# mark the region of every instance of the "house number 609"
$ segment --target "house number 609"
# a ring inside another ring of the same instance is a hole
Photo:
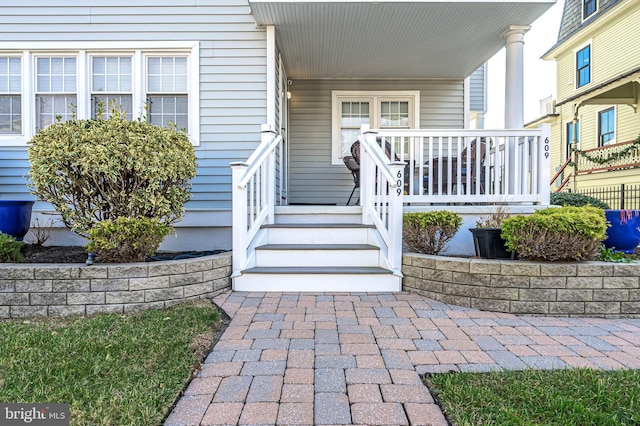
[[[396,187],[397,185],[397,194],[398,196],[401,195],[402,191],[402,172],[400,171],[398,171],[397,176]]]
[[[545,154],[545,158],[549,158],[550,154],[549,152],[550,148],[549,143],[549,138],[545,138],[544,147]]]

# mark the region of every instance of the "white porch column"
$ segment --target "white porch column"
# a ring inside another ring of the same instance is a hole
[[[524,74],[523,53],[524,43],[523,36],[531,28],[528,26],[510,26],[503,35],[506,39],[505,108],[505,129],[522,129],[524,125],[524,113],[523,109],[524,97]],[[521,190],[522,179],[518,174],[523,172],[520,164],[523,160],[517,151],[519,144],[515,137],[509,137],[506,149],[506,171],[505,194],[519,194]]]
[[[508,129],[518,129],[523,128],[524,124],[523,101],[524,70],[523,61],[523,49],[524,45],[523,36],[530,28],[529,26],[511,26],[503,35],[506,39],[506,75],[505,98],[505,127]]]
[[[276,64],[276,43],[275,26],[271,25],[266,27],[267,45],[266,59],[267,61],[266,69],[267,89],[267,103],[266,107],[267,113],[267,124],[271,126],[271,129],[279,130],[276,126]]]

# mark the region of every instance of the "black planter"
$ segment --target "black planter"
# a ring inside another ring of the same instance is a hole
[[[501,236],[501,228],[471,228],[470,230],[473,236],[476,255],[484,259],[515,259],[515,254],[506,248],[505,243]]]

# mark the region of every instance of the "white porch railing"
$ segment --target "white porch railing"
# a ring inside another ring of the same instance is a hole
[[[375,226],[380,236],[381,252],[388,266],[394,273],[401,275],[403,203],[427,204],[450,203],[526,203],[549,204],[549,125],[535,130],[370,130],[363,126],[360,137],[360,196],[362,211],[362,223]],[[282,192],[282,178],[278,171],[284,164],[283,158],[275,159],[283,150],[282,138],[267,127],[262,130],[262,142],[246,162],[232,163],[233,213],[233,274],[237,274],[247,266],[249,248],[262,225],[274,223],[274,207],[283,200],[276,192]]]
[[[380,144],[391,145],[391,159],[407,162],[408,166],[404,184],[404,202],[413,204],[468,203],[500,203],[549,204],[549,185],[550,127],[545,125],[538,129],[506,130],[462,129],[458,130],[374,130]]]
[[[401,275],[403,195],[403,187],[405,162],[391,161],[377,142],[376,132],[369,132],[364,128],[359,138],[360,144],[360,196],[362,211],[362,223],[375,225],[383,242],[381,253],[391,270],[397,275]]]
[[[274,213],[276,204],[276,182],[280,176],[276,168],[276,162],[282,167],[283,160],[276,161],[277,152],[283,153],[282,137],[265,124],[261,132],[261,143],[246,162],[237,162],[231,163],[232,173],[232,223],[233,274],[238,273],[245,265],[247,261],[247,250],[262,225],[274,223]]]

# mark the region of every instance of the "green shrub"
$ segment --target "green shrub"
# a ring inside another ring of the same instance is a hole
[[[24,258],[20,250],[24,243],[21,241],[17,241],[14,237],[0,232],[0,262],[5,263],[17,263],[22,262]]]
[[[599,260],[606,262],[621,263],[629,263],[637,259],[637,256],[633,254],[627,254],[623,252],[614,250],[613,248],[608,248],[601,244],[600,247]]]
[[[164,238],[171,232],[172,228],[154,219],[142,218],[130,218],[120,217],[113,221],[107,220],[95,224],[89,231],[90,243],[85,247],[89,253],[97,253],[104,262],[129,262],[144,261],[146,255],[153,255]]]
[[[121,217],[143,217],[152,218],[170,226],[181,218],[186,201],[190,198],[190,180],[195,176],[196,166],[194,149],[185,133],[152,125],[144,121],[127,121],[118,112],[113,112],[107,120],[74,120],[54,124],[42,130],[29,142],[28,151],[31,168],[29,174],[31,191],[40,199],[52,204],[66,226],[82,236],[87,236],[89,231],[96,223]]]
[[[589,260],[595,258],[599,254],[601,241],[605,238],[606,224],[603,210],[592,206],[576,207],[569,206],[565,207],[541,209],[529,216],[519,215],[505,220],[502,225],[502,236],[509,250],[516,251],[520,258],[530,260],[562,261],[567,260]]]
[[[408,213],[403,216],[403,242],[407,250],[413,252],[427,254],[437,254],[443,250],[446,244],[458,231],[462,223],[462,218],[454,212],[444,211],[420,212]]]
[[[572,206],[579,207],[589,205],[603,209],[608,209],[610,208],[608,204],[590,196],[576,193],[566,192],[560,192],[556,193],[552,193],[550,198],[550,202],[552,205],[567,206]]]

